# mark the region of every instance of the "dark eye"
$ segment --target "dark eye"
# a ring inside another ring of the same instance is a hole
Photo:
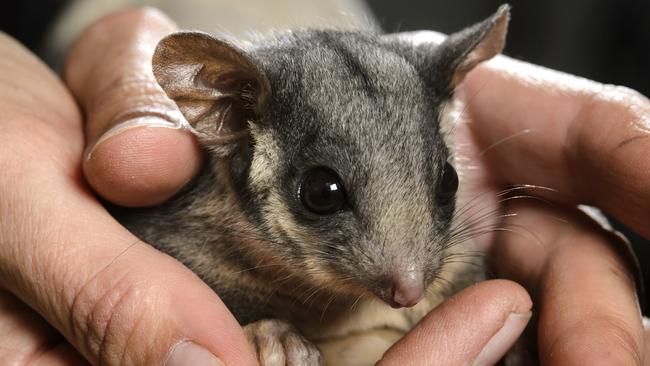
[[[344,188],[337,174],[327,167],[316,167],[307,172],[302,184],[299,189],[299,196],[304,206],[311,212],[321,215],[326,215],[335,213],[343,209],[346,202],[346,196]]]
[[[447,204],[454,198],[457,191],[459,183],[458,176],[455,170],[451,164],[447,162],[444,167],[442,176],[438,188],[438,196],[440,200],[443,204]]]

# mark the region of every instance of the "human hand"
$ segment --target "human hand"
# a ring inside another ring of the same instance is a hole
[[[171,195],[191,177],[200,163],[200,157],[192,140],[183,129],[167,128],[132,128],[103,141],[93,152],[91,159],[84,161],[84,168],[87,178],[99,193],[117,202],[128,205],[139,205],[158,202]],[[387,355],[386,361],[401,354],[416,362],[418,353],[414,354],[412,350],[423,349],[416,347],[437,345],[441,348],[429,348],[422,355],[443,354],[446,360],[464,363],[476,356],[487,342],[500,328],[511,313],[524,314],[530,309],[529,299],[521,287],[507,281],[485,282],[469,289],[436,310]],[[124,87],[124,79],[118,79],[112,86],[114,92],[110,93],[111,87],[84,89],[80,82],[75,88],[74,76],[70,74],[70,62],[66,79],[79,96],[83,90],[84,98],[80,98],[89,116],[88,135],[90,145],[107,127],[115,124],[114,113],[129,108],[128,98],[118,98]],[[136,86],[130,96],[136,100],[141,96],[149,96],[152,100],[139,103],[138,107],[145,109],[143,115],[151,115],[150,102],[163,105],[163,112],[167,106],[163,100],[149,94],[148,87]],[[105,112],[108,117],[91,117],[100,113],[92,111],[92,94],[99,100],[116,100],[106,105],[122,106]],[[178,170],[178,165],[163,158],[168,151],[174,151],[168,158],[188,164],[181,164],[182,170]],[[125,72],[116,64],[113,73],[103,74],[119,76]],[[171,113],[171,119],[173,125],[180,125],[173,117],[173,111],[167,108],[166,113]],[[588,223],[586,228],[581,229],[588,233],[595,230]],[[130,85],[153,85],[141,80]],[[134,148],[133,140],[143,144]],[[559,259],[554,257],[548,262],[557,263]],[[521,320],[515,329],[523,329]],[[170,144],[178,147],[178,151],[169,148]],[[80,56],[78,60],[93,61]],[[99,64],[109,70],[111,65]],[[607,251],[605,259],[613,255]],[[108,52],[112,48],[107,46],[104,51]],[[110,91],[105,96],[103,88]],[[148,48],[140,42],[139,47]],[[148,145],[148,141],[159,141]],[[100,77],[94,80],[108,80]],[[101,61],[109,61],[108,56]]]
[[[610,230],[571,207],[580,204],[595,204],[645,236],[650,236],[648,228],[650,189],[648,171],[649,144],[645,142],[650,130],[650,104],[647,98],[629,89],[604,85],[503,57],[498,57],[470,73],[457,92],[466,105],[461,117],[469,122],[455,126],[455,137],[459,140],[460,172],[466,190],[470,192],[465,203],[475,197],[482,203],[468,202],[477,222],[474,230],[484,242],[495,276],[516,281],[529,290],[535,305],[535,322],[529,330],[542,365],[645,365],[648,336],[640,315],[633,274],[636,264],[627,244]],[[469,331],[474,326],[452,316],[436,316],[437,308],[405,340],[386,355],[386,360],[413,359],[413,350],[436,348],[438,333]],[[435,43],[438,35],[423,31],[412,35]],[[439,321],[456,319],[439,332]],[[532,194],[556,204],[528,199]],[[481,306],[468,298],[466,304],[479,310]],[[468,354],[463,362],[471,361],[475,357]],[[497,217],[505,217],[505,222],[499,224]],[[431,359],[425,356],[415,363]]]
[[[199,168],[200,156],[189,133],[174,128],[135,128],[124,134],[107,139],[93,151],[89,160],[83,161],[84,141],[82,119],[72,97],[55,75],[19,44],[0,33],[0,209],[0,336],[0,359],[3,364],[78,365],[82,364],[185,365],[255,365],[253,353],[238,323],[211,289],[180,263],[138,240],[111,217],[86,185],[81,168],[83,162],[86,177],[107,197],[123,204],[155,203],[170,195]],[[163,115],[170,104],[152,80],[143,76],[157,39],[175,28],[171,22],[155,11],[137,10],[109,17],[88,30],[71,53],[66,73],[70,86],[78,95],[87,117],[85,146],[91,146],[100,134],[115,122],[116,112],[129,111],[131,117],[155,111]]]
[[[553,189],[534,191],[539,196],[564,205],[591,204],[601,208],[646,237],[650,237],[648,228],[650,193],[648,169],[650,146],[646,139],[650,130],[650,100],[628,88],[605,85],[500,56],[470,75],[461,91],[468,103],[467,116],[473,122],[469,128],[496,185],[528,184]],[[539,354],[544,365],[630,365],[647,363],[647,343],[650,333],[641,321],[634,276],[641,276],[628,244],[601,225],[587,222],[578,213],[564,212],[552,207],[520,203],[510,209],[519,214],[507,220],[506,225],[526,227],[538,236],[541,246],[529,238],[500,233],[490,254],[497,274],[524,284],[530,291],[536,304],[539,322],[537,331]],[[570,221],[567,225],[544,216],[558,217]]]
[[[525,237],[519,240],[514,236],[484,236],[487,246],[497,250],[504,249],[503,259],[495,263],[499,274],[521,281],[539,302],[540,355],[553,354],[555,359],[543,361],[549,364],[574,363],[576,359],[591,361],[595,358],[605,360],[598,352],[585,353],[603,342],[611,343],[608,337],[603,338],[600,333],[632,339],[636,346],[641,322],[636,307],[632,282],[626,275],[625,257],[610,248],[618,239],[573,209],[534,206],[519,203],[519,210],[529,210],[520,216],[528,221],[520,224],[537,236],[537,240]],[[524,290],[511,282],[497,281],[480,284],[465,291],[435,310],[415,329],[386,355],[384,362],[421,362],[423,357],[429,363],[464,364],[476,359],[487,363],[496,361],[512,344],[526,324],[531,303]],[[504,184],[526,183],[526,180],[499,180],[498,170],[490,166],[484,152],[493,141],[488,144],[475,141],[474,131],[470,129],[474,124],[460,125],[456,130],[462,148],[459,153],[471,162],[473,169],[463,171],[468,190],[492,199],[485,199],[488,210],[499,208],[498,195]],[[96,150],[105,149],[105,162],[129,161],[114,154],[128,154],[119,141],[137,130],[131,130]],[[516,264],[525,262],[512,255],[518,247],[530,251],[531,246],[539,251],[530,267]],[[633,358],[640,347],[627,349],[627,343],[616,349],[598,348],[619,357],[616,351]],[[623,314],[623,327],[601,321],[613,314]],[[130,162],[130,171],[137,175],[149,165],[144,159],[141,167],[139,162]],[[595,296],[599,299],[615,298],[621,300],[593,306]],[[122,178],[107,187],[127,187],[129,180]],[[474,110],[473,101],[466,96],[477,94],[461,89],[468,100],[470,114]],[[120,177],[120,172],[102,168],[98,172],[109,172],[108,177]],[[97,155],[86,164],[86,173],[90,166],[103,160]],[[572,225],[552,220],[545,220],[545,216],[561,217]],[[565,264],[580,257],[581,266],[570,266]],[[602,288],[603,292],[593,291],[593,285],[602,283],[607,285]],[[614,269],[622,275],[614,276],[601,268]],[[190,162],[199,158],[191,154],[182,154]],[[497,225],[497,215],[492,215],[492,222],[482,224]],[[602,273],[602,277],[590,275],[592,270]],[[575,308],[576,312],[561,311],[566,307]],[[496,333],[501,341],[489,341]],[[97,191],[102,192],[102,185],[94,184]],[[508,211],[514,209],[510,204],[502,209]],[[589,314],[582,314],[581,309],[591,310]],[[622,329],[622,334],[608,331]],[[566,352],[555,352],[555,346]],[[504,324],[509,324],[503,331],[499,331]],[[566,323],[574,326],[567,330]],[[535,68],[531,73],[540,72]]]

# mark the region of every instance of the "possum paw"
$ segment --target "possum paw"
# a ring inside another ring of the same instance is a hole
[[[249,340],[256,350],[258,360],[261,366],[318,366],[322,364],[321,356],[320,352],[315,345],[300,335],[295,328],[285,321],[273,319],[265,319],[244,326],[245,332]]]

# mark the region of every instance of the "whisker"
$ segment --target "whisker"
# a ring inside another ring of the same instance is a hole
[[[355,300],[350,308],[350,311],[353,313],[356,308],[357,305],[362,298],[363,298],[364,294],[365,293],[361,292],[360,293],[356,300]]]
[[[322,323],[325,316],[325,314],[330,304],[332,303],[336,296],[336,292],[332,292],[329,299],[322,310],[319,322]]]
[[[282,264],[265,264],[263,265],[258,265],[237,271],[233,272],[235,274],[239,274],[247,272],[252,271],[259,269],[273,267],[283,267],[286,265]]]
[[[453,133],[457,125],[459,125],[462,120],[462,118],[465,114],[469,107],[469,105],[477,96],[480,92],[484,90],[491,81],[491,79],[487,79],[471,96],[464,101],[463,109],[458,114],[451,127],[448,133],[450,134]]]
[[[479,157],[483,156],[488,152],[499,145],[516,138],[533,132],[537,132],[537,130],[531,129],[525,129],[521,131],[505,137],[493,143],[483,150],[476,156]]]

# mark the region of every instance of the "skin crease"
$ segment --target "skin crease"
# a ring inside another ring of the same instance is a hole
[[[481,151],[481,158],[493,173],[491,180],[499,186],[520,182],[552,188],[553,192],[543,190],[535,193],[552,201],[571,204],[586,203],[598,205],[647,237],[647,226],[640,223],[647,214],[647,181],[647,155],[650,145],[644,143],[650,111],[650,104],[647,98],[627,88],[608,86],[503,57],[497,57],[468,76],[458,94],[469,103],[468,114],[473,123],[471,138],[486,149]],[[530,293],[540,310],[538,335],[543,364],[553,365],[596,364],[644,364],[648,362],[643,352],[648,332],[637,317],[623,315],[638,312],[637,300],[620,294],[634,292],[634,285],[621,261],[612,261],[612,249],[591,235],[595,227],[575,212],[560,212],[553,208],[518,204],[505,209],[518,215],[509,219],[512,227],[534,228],[536,238],[499,234],[491,255],[503,259],[493,263],[497,272],[524,285],[529,289],[539,289]],[[549,217],[573,222],[573,228]],[[497,145],[493,143],[510,136],[517,136]],[[548,309],[571,309],[556,313]],[[610,234],[610,242],[621,240]],[[554,174],[548,174],[548,167],[554,167]],[[589,294],[601,293],[596,299]],[[539,244],[530,246],[531,239]],[[584,338],[571,335],[584,334]]]
[[[82,181],[80,168],[83,149],[81,117],[64,87],[32,56],[4,35],[0,37],[0,128],[0,242],[3,246],[0,258],[0,314],[0,358],[27,364],[77,365],[81,354],[95,364],[160,364],[176,341],[188,338],[208,348],[228,364],[254,364],[240,330],[215,295],[194,276],[170,258],[139,244],[107,215]],[[595,202],[648,237],[640,222],[649,215],[643,204],[649,195],[643,150],[650,147],[642,138],[620,145],[643,130],[650,109],[647,99],[627,90],[609,88],[596,96],[587,84],[603,89],[596,83],[576,84],[575,78],[525,64],[512,71],[504,58],[472,71],[459,91],[469,104],[465,113],[475,122],[459,126],[457,133],[473,168],[466,171],[476,191],[498,192],[505,183],[539,184],[557,189],[564,196],[547,198],[562,202]],[[610,248],[619,241],[576,211],[521,201],[503,209],[520,213],[511,223],[534,230],[539,241],[525,235],[497,235],[492,237],[495,273],[523,284],[536,304],[540,353],[544,365],[641,365],[645,357],[644,333],[634,295],[634,286],[623,261]],[[384,364],[465,364],[472,361],[510,313],[530,310],[530,299],[522,287],[510,281],[489,281],[465,290],[432,313],[385,357]],[[92,184],[105,198],[139,191],[139,200],[131,205],[159,202],[173,194],[192,174],[201,161],[194,144],[183,129],[137,128],[105,141],[83,165],[90,183],[114,177],[110,185]],[[129,100],[152,100],[156,106],[166,105],[164,97],[149,87],[107,90],[103,80],[129,73],[131,64],[94,63],[99,67],[85,69],[81,66],[109,56],[76,48],[69,58],[66,80],[86,111],[88,100],[107,92],[127,109]],[[154,29],[160,37],[175,27],[159,13],[139,9],[104,19],[99,25],[111,32],[87,33],[78,45],[93,44],[101,34],[117,37],[111,44],[129,43],[137,30],[152,29],[150,48],[155,44]],[[110,125],[115,111],[89,115],[87,129],[88,143]],[[124,153],[125,141],[151,131],[162,143]],[[173,171],[161,157],[168,148],[165,141],[178,145],[177,157],[191,168]],[[483,153],[492,143],[534,127],[538,133],[511,139]],[[125,59],[141,65],[147,63],[146,52],[124,52]],[[554,181],[538,167],[557,167]],[[92,342],[95,334],[109,334],[108,342]],[[606,133],[592,124],[610,126],[613,120],[617,127]],[[567,166],[582,166],[578,174],[568,174]],[[481,314],[481,322],[467,322],[471,314]],[[542,154],[535,147],[540,138],[546,143]],[[630,212],[620,212],[621,200],[629,204]],[[132,49],[148,50],[139,42]],[[547,108],[560,102],[566,108]],[[624,192],[614,200],[611,192]],[[111,303],[111,296],[125,301]],[[548,220],[549,216],[570,221]],[[150,112],[145,101],[142,112]],[[443,338],[457,341],[435,342]],[[609,171],[626,173],[613,176]],[[483,298],[501,301],[476,301]]]
[[[253,365],[251,350],[239,326],[215,294],[192,273],[174,260],[141,243],[112,219],[86,186],[80,169],[83,152],[82,120],[72,98],[60,81],[33,56],[5,35],[0,35],[1,75],[0,109],[2,113],[0,154],[4,173],[0,179],[0,214],[1,220],[0,237],[3,247],[0,263],[0,287],[6,291],[1,295],[11,303],[17,301],[9,292],[34,311],[12,311],[16,306],[3,308],[0,317],[0,329],[14,329],[2,337],[15,345],[0,347],[0,360],[25,364],[42,359],[59,359],[61,365],[75,365],[68,341],[92,364],[161,364],[174,344],[187,339],[199,342],[230,364]],[[35,310],[45,321],[34,324]],[[143,13],[135,13],[130,22],[142,19]],[[48,323],[59,332],[54,336]],[[42,364],[57,364],[42,360]]]
[[[650,146],[647,139],[650,135],[650,104],[645,96],[627,88],[601,84],[499,56],[471,74],[460,92],[471,102],[467,113],[476,125],[474,134],[478,144],[487,146],[505,137],[528,131],[484,155],[501,182],[524,182],[554,188],[560,193],[549,197],[555,201],[593,204],[612,214],[645,237],[650,236],[650,229],[647,224],[650,194],[647,189],[647,183],[650,178]],[[514,160],[509,148],[516,149],[520,155]],[[546,167],[555,167],[555,174],[547,174]],[[539,162],[531,167],[527,162],[532,160]],[[527,116],[520,119],[515,116]]]

